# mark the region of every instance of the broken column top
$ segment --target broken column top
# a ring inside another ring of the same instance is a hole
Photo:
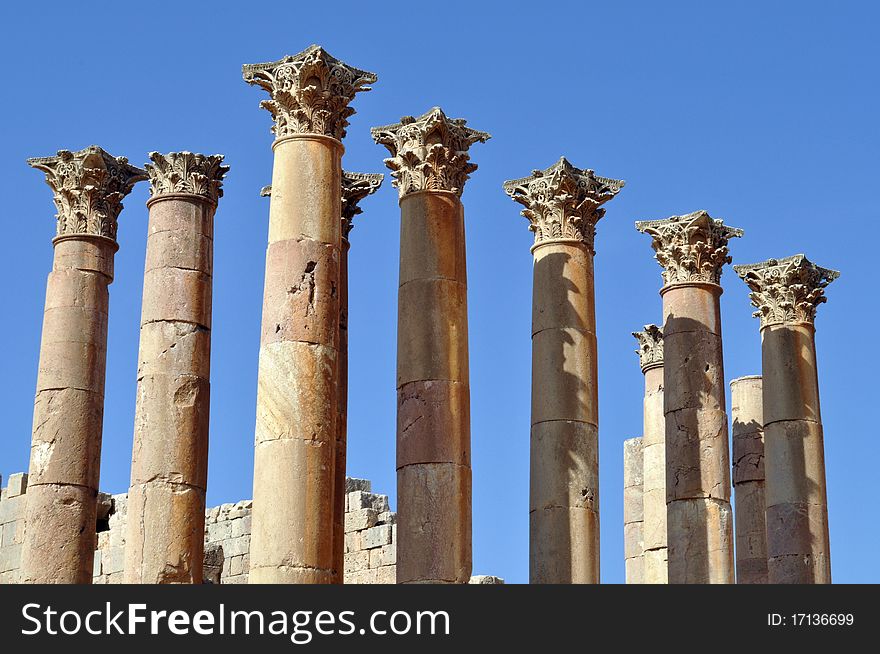
[[[376,192],[384,180],[384,174],[359,173],[343,171],[342,178],[342,238],[348,240],[349,234],[353,226],[353,218],[363,212],[358,203],[362,199]]]
[[[663,335],[661,330],[656,324],[650,324],[645,326],[644,331],[634,332],[631,334],[639,341],[639,347],[636,352],[639,356],[641,369],[643,373],[653,368],[659,367],[663,367]]]
[[[356,93],[371,90],[368,85],[377,82],[377,76],[373,73],[355,68],[333,57],[320,46],[313,45],[297,54],[286,56],[278,61],[243,65],[243,80],[266,90],[270,95],[270,99],[262,101],[260,105],[271,113],[275,122],[272,130],[277,139],[300,134],[318,134],[334,138],[340,141],[345,137],[349,119],[356,111],[349,106]]]
[[[59,150],[56,156],[27,159],[29,165],[45,173],[47,183],[54,192],[54,202],[57,209],[56,239],[74,235],[99,236],[116,242],[118,217],[123,207],[122,201],[131,191],[136,183],[148,179],[146,171],[129,164],[126,157],[114,157],[98,146],[93,145],[79,151]]]
[[[652,246],[656,253],[655,257],[663,269],[664,285],[704,283],[719,285],[724,264],[731,262],[727,245],[730,238],[743,237],[743,230],[724,225],[722,220],[712,218],[704,209],[690,214],[659,220],[636,222],[636,229],[652,237]]]
[[[563,156],[557,163],[544,170],[534,170],[530,176],[504,182],[503,189],[512,199],[526,208],[520,213],[530,221],[529,229],[535,233],[535,246],[549,241],[572,241],[584,244],[590,251],[594,253],[595,225],[606,214],[601,205],[613,198],[625,185],[625,181],[597,176],[592,169],[577,169]]]
[[[477,165],[470,163],[468,151],[472,144],[485,142],[492,137],[487,133],[468,128],[464,119],[450,119],[438,106],[418,117],[404,116],[399,123],[371,128],[371,133],[376,143],[384,145],[392,156],[383,161],[391,171],[393,186],[398,189],[400,198],[417,191],[448,191],[460,196],[469,175],[477,169]]]
[[[183,151],[164,154],[156,152],[149,153],[149,158],[154,163],[144,165],[151,182],[150,190],[151,201],[166,196],[181,194],[198,196],[215,205],[223,194],[222,187],[223,179],[230,167],[222,164],[225,155],[204,155]]]
[[[780,259],[770,259],[760,263],[734,266],[735,272],[744,280],[751,290],[750,296],[751,304],[758,309],[752,316],[759,318],[761,329],[772,325],[795,324],[806,324],[813,325],[818,305],[826,301],[824,290],[828,285],[840,276],[839,271],[823,268],[811,262],[802,254]]]

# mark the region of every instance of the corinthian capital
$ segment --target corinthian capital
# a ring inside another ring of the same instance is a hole
[[[600,206],[614,197],[624,185],[625,181],[595,176],[593,169],[580,170],[563,157],[557,163],[545,170],[534,170],[529,177],[504,182],[503,188],[512,199],[526,208],[520,213],[530,221],[529,229],[535,233],[535,245],[549,241],[575,241],[583,243],[594,252],[595,224],[605,215],[605,209]]]
[[[152,198],[173,194],[187,194],[201,196],[216,205],[223,193],[222,188],[223,177],[229,170],[229,166],[222,165],[224,155],[202,155],[185,151],[166,154],[155,152],[149,153],[149,158],[154,163],[144,165],[151,182],[150,193]]]
[[[636,350],[639,356],[641,368],[643,372],[655,367],[663,366],[663,335],[661,330],[657,325],[651,324],[645,326],[644,331],[634,332],[632,334],[638,341],[640,349]]]
[[[57,214],[56,237],[71,235],[91,235],[116,240],[118,216],[123,207],[122,200],[132,189],[135,183],[147,179],[146,172],[129,164],[126,158],[112,156],[98,146],[92,146],[76,152],[61,149],[56,156],[28,159],[27,164],[46,173],[46,181],[53,191]]]
[[[675,216],[661,220],[636,222],[637,230],[652,237],[657,260],[664,270],[662,274],[666,285],[697,282],[719,284],[724,264],[731,262],[727,245],[730,238],[743,236],[743,230],[724,225],[722,220],[713,219],[706,211],[699,211],[682,216]]]
[[[362,199],[374,193],[381,185],[384,178],[383,174],[358,173],[343,171],[342,178],[342,237],[348,239],[350,231],[353,227],[353,218],[363,212],[358,205]]]
[[[306,133],[325,135],[340,140],[344,138],[349,117],[356,112],[349,105],[357,92],[371,90],[367,85],[378,81],[375,74],[352,67],[331,56],[321,46],[313,45],[296,55],[287,56],[277,61],[243,65],[243,78],[247,83],[261,87],[270,94],[270,99],[262,101],[260,106],[267,109],[272,115],[275,122],[273,131],[277,138]]]
[[[468,151],[471,144],[488,141],[490,134],[466,127],[466,119],[449,119],[438,106],[419,117],[405,116],[396,124],[372,128],[371,133],[375,141],[388,149],[392,157],[383,160],[391,172],[393,186],[397,188],[401,198],[412,192],[429,190],[450,191],[460,196],[468,176],[478,168],[470,162]]]
[[[802,254],[781,259],[771,259],[761,263],[734,266],[734,270],[749,285],[751,302],[758,310],[752,315],[760,319],[761,328],[774,325],[805,323],[813,324],[818,305],[826,301],[823,289],[840,276],[840,272],[820,267],[810,261]]]

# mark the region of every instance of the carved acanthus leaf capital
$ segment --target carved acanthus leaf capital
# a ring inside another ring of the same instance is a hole
[[[534,170],[530,176],[505,182],[502,187],[512,199],[526,208],[520,213],[529,220],[530,228],[535,234],[535,245],[548,241],[564,240],[581,242],[594,252],[595,230],[596,223],[606,214],[601,205],[613,198],[625,184],[624,181],[596,176],[593,170],[576,168],[563,156],[557,163],[545,170]]]
[[[129,164],[125,157],[113,157],[97,145],[79,151],[59,150],[56,156],[28,159],[27,164],[46,173],[46,181],[53,191],[57,213],[56,237],[71,235],[87,235],[104,237],[115,241],[117,236],[117,219],[123,207],[122,199],[129,194],[136,183],[147,179],[147,172]]]
[[[383,182],[384,174],[358,173],[343,171],[342,178],[342,237],[348,239],[350,232],[353,227],[353,218],[363,212],[358,205],[362,199],[376,192]]]
[[[734,266],[735,272],[744,280],[751,290],[750,297],[752,305],[759,309],[752,315],[760,319],[761,328],[774,325],[805,323],[814,324],[817,306],[826,301],[824,289],[841,274],[837,271],[823,268],[811,262],[801,253],[784,259],[772,259],[756,264]]]
[[[725,226],[722,220],[714,219],[705,211],[699,211],[689,214],[660,220],[636,222],[636,229],[652,237],[652,246],[656,253],[656,259],[663,269],[664,285],[683,283],[705,283],[720,284],[723,266],[731,261],[727,245],[730,238],[743,236],[742,229]]]
[[[331,56],[321,46],[313,45],[298,54],[286,57],[274,62],[243,65],[243,78],[247,83],[261,87],[270,94],[270,99],[262,101],[260,105],[271,113],[275,122],[272,132],[279,138],[300,134],[321,134],[341,141],[345,137],[348,120],[355,112],[349,105],[357,92],[371,90],[367,85],[377,82],[376,74],[352,67]]]
[[[223,196],[222,185],[223,179],[230,167],[222,164],[224,155],[203,155],[184,151],[165,154],[154,152],[149,153],[149,158],[154,163],[144,165],[151,181],[150,194],[152,198],[170,194],[188,194],[201,196],[216,205],[219,198]]]
[[[638,353],[642,371],[645,372],[651,368],[658,367],[663,365],[663,335],[661,330],[657,325],[651,324],[645,326],[644,331],[634,332],[631,334],[638,340],[639,348],[636,352]]]
[[[418,191],[450,191],[460,196],[469,175],[478,168],[470,162],[468,150],[471,145],[478,142],[483,143],[491,138],[489,134],[466,127],[466,119],[449,119],[439,107],[435,107],[419,117],[405,116],[396,124],[372,128],[371,133],[376,143],[384,145],[392,156],[383,161],[391,171],[393,186],[397,188],[401,198],[410,193]]]

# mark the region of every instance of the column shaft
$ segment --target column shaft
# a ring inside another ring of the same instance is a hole
[[[344,236],[341,241],[340,262],[339,306],[339,339],[337,396],[338,400],[337,431],[335,444],[333,526],[333,545],[334,567],[337,583],[342,583],[344,568],[344,535],[346,483],[347,439],[348,371],[348,262],[350,243]]]
[[[668,582],[667,561],[667,524],[665,420],[663,411],[664,379],[664,369],[662,365],[645,370],[644,419],[644,434],[642,441],[644,461],[643,465],[644,523],[643,531],[644,547],[644,582],[652,584],[664,584]]]
[[[456,193],[418,190],[401,198],[401,245],[398,330],[397,384],[398,392],[397,465],[398,492],[398,549],[397,578],[399,583],[467,583],[471,574],[471,480],[466,267],[463,206]]]
[[[146,254],[134,436],[125,559],[126,583],[202,583],[202,576],[209,423],[213,226],[215,204],[198,195],[172,194],[151,198]]]
[[[766,325],[762,330],[762,345],[764,429],[766,484],[768,577],[770,583],[831,583],[831,573],[823,432],[820,412],[814,331],[812,323]]]
[[[584,243],[548,241],[534,247],[534,274],[532,328],[532,382],[530,484],[530,583],[599,583],[599,532],[597,352],[595,326],[593,254]]]
[[[667,469],[668,567],[669,583],[733,583],[734,577],[729,462],[719,299],[721,287],[714,283],[666,285],[662,290],[664,318],[664,404]]]
[[[644,457],[643,438],[635,438],[624,441],[624,531],[625,579],[627,584],[645,584],[644,527],[646,518],[643,491],[644,478],[643,473]]]
[[[96,536],[96,505],[99,477],[103,416],[109,296],[109,286],[113,278],[113,261],[117,245],[110,239],[98,236],[72,235],[55,239],[53,269],[48,278],[35,403],[26,515],[26,531],[23,545],[21,581],[25,583],[91,583]]]
[[[735,496],[736,570],[737,584],[768,584],[765,506],[765,479],[762,382],[760,375],[736,379],[731,382],[731,413],[732,423],[733,481]]]
[[[299,134],[276,140],[275,146],[258,380],[250,583],[328,583],[335,580],[333,531],[338,401],[337,394],[337,368],[339,327],[341,142],[321,135]]]

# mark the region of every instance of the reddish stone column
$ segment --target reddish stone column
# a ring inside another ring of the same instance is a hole
[[[392,156],[385,160],[400,196],[401,224],[397,374],[398,400],[397,454],[398,502],[397,545],[397,583],[467,583],[471,574],[471,484],[466,261],[465,257],[464,212],[460,197],[469,174],[477,168],[469,162],[468,149],[473,143],[486,141],[490,135],[467,128],[463,119],[449,119],[438,107],[417,118],[405,117],[397,124],[371,129],[375,141],[387,147]]]
[[[738,584],[768,584],[765,506],[765,480],[762,395],[762,376],[747,376],[731,381],[731,400],[733,471],[733,483],[735,494],[736,575]]]
[[[128,498],[125,583],[202,583],[208,454],[213,253],[213,219],[227,167],[222,165],[223,155],[207,156],[185,152],[163,155],[153,151],[146,167],[151,183],[142,312],[131,481]]]
[[[668,583],[734,583],[732,516],[730,501],[730,463],[724,380],[719,297],[722,291],[720,281],[723,265],[730,262],[727,245],[729,238],[741,236],[743,231],[725,226],[704,211],[662,220],[635,223],[638,230],[651,236],[657,260],[664,269],[663,276],[664,403],[666,427]]]
[[[504,182],[505,192],[526,208],[522,211],[535,235],[532,326],[532,391],[530,451],[530,583],[599,583],[599,501],[597,359],[593,263],[596,224],[606,211],[600,207],[618,193],[624,182],[596,176],[592,170],[578,170],[563,157],[554,166],[525,178]]]
[[[334,523],[333,531],[335,569],[341,584],[344,567],[344,537],[346,482],[348,382],[348,299],[349,295],[348,256],[350,245],[349,235],[353,227],[353,218],[363,212],[358,205],[362,199],[378,190],[384,178],[382,174],[355,173],[343,171],[342,178],[342,235],[340,263],[339,314],[338,402],[337,433],[335,448]]]
[[[58,209],[53,268],[48,278],[35,404],[21,575],[23,583],[91,583],[96,536],[96,503],[99,477],[105,382],[109,285],[112,281],[118,219],[123,200],[136,182],[146,179],[145,172],[95,146],[76,152],[61,150],[56,157],[29,159],[28,164],[46,173]]]
[[[664,383],[663,334],[657,325],[646,325],[644,331],[632,333],[639,342],[638,352],[645,383],[643,407],[643,428],[642,449],[644,458],[643,467],[643,491],[644,519],[643,534],[644,556],[644,583],[663,584],[668,583],[667,560],[666,452],[665,445],[665,420],[663,411]]]
[[[814,324],[817,306],[826,300],[823,289],[840,276],[838,272],[817,266],[801,254],[783,259],[772,259],[762,263],[734,267],[750,288],[752,304],[759,310],[754,315],[760,318],[762,343],[764,453],[768,567],[768,583],[790,583],[799,584],[832,583],[824,453],[824,438],[820,411]]]
[[[274,158],[258,381],[252,538],[249,583],[330,583],[342,580],[334,552],[334,521],[338,400],[339,302],[341,230],[342,143],[355,94],[376,80],[376,76],[341,63],[316,45],[276,62],[243,66],[244,80],[269,92],[271,98],[261,103],[275,118]]]

